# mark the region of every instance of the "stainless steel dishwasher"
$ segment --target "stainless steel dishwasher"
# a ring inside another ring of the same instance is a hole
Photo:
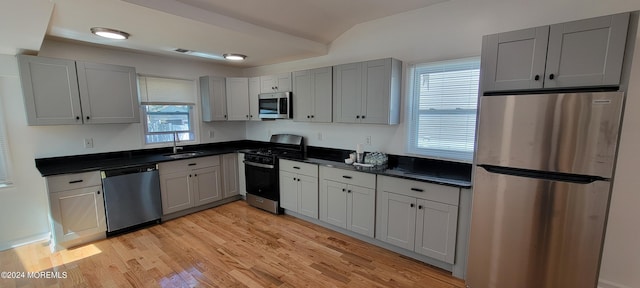
[[[101,172],[104,195],[105,207],[107,223],[107,235],[119,234],[151,223],[159,223],[162,213],[160,186],[158,170],[156,164],[150,165],[142,165],[117,169],[105,170]]]

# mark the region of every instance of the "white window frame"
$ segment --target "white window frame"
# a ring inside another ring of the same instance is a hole
[[[148,75],[138,74],[138,92],[140,100],[141,134],[142,147],[149,148],[169,147],[173,145],[173,139],[172,141],[147,143],[147,135],[154,134],[167,134],[160,132],[149,132],[146,109],[145,105],[190,105],[189,119],[191,126],[189,131],[193,136],[193,140],[180,140],[176,145],[190,145],[199,143],[199,135],[200,131],[199,120],[199,109],[197,109],[197,81],[192,79],[184,79],[152,75]],[[153,82],[154,86],[150,86]]]
[[[147,142],[147,135],[154,135],[169,134],[172,132],[149,132],[149,129],[147,119],[146,105],[185,105],[190,107],[189,112],[189,116],[190,130],[174,130],[180,134],[185,133],[189,133],[193,135],[193,140],[182,140],[176,141],[177,145],[182,145],[197,144],[198,134],[197,132],[199,128],[196,122],[197,117],[196,112],[196,108],[194,103],[163,102],[142,102],[141,105],[141,114],[143,126],[143,142],[146,147],[163,147],[168,146],[167,144],[173,145],[173,140],[164,141],[160,142]]]
[[[424,109],[420,110],[419,104],[420,98],[420,82],[419,74],[434,67],[440,68],[463,63],[475,63],[471,66],[477,68],[479,86],[479,81],[480,57],[470,57],[443,61],[418,63],[411,65],[409,70],[410,79],[408,85],[409,110],[407,136],[407,153],[434,159],[466,163],[472,163],[475,143],[475,130],[477,115],[477,98],[476,98],[474,109],[466,108],[435,110],[437,109]],[[467,130],[472,129],[473,136],[471,141],[466,146],[468,149],[470,143],[471,150],[458,150],[436,149],[425,148],[419,147],[419,126],[418,122],[421,115],[437,115],[439,114],[444,116],[453,115],[468,115],[472,117],[467,119],[473,119],[473,127],[467,126]],[[476,93],[474,97],[477,97],[478,88],[475,88]],[[445,70],[448,71],[457,71],[455,70]]]

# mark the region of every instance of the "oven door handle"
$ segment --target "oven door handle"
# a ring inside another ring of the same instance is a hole
[[[273,165],[265,164],[250,162],[245,160],[243,163],[250,166],[253,166],[262,168],[271,169],[275,168],[275,166]]]

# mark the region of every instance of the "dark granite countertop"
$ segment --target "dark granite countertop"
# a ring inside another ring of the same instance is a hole
[[[138,150],[46,158],[35,159],[36,166],[43,177],[64,174],[123,168],[140,165],[150,164],[238,152],[244,152],[248,149],[253,149],[268,146],[268,142],[243,140],[227,142],[183,146],[182,152],[190,152],[197,151],[199,154],[177,159],[167,156],[172,153],[172,148],[143,149]],[[361,167],[345,164],[344,160],[351,151],[339,149],[308,146],[305,159],[290,158],[290,160],[298,161],[330,167],[402,178],[412,180],[431,182],[438,184],[467,188],[471,187],[471,164],[457,163],[405,156],[389,155],[389,164],[382,168],[370,167]]]
[[[36,166],[43,177],[63,174],[76,173],[123,168],[134,166],[201,157],[205,157],[230,153],[234,153],[240,149],[246,149],[263,146],[262,142],[244,140],[242,141],[233,141],[229,142],[181,146],[184,148],[178,153],[192,152],[197,151],[197,154],[181,158],[173,158],[169,156],[172,152],[172,148],[167,148],[147,149],[127,151],[92,154],[35,159]]]

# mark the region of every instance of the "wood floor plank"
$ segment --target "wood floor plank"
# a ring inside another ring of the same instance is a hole
[[[0,252],[0,272],[65,272],[68,278],[12,279],[0,279],[0,287],[240,287],[412,287],[457,288],[465,287],[463,281],[453,277],[447,272],[356,239],[287,215],[274,215],[249,206],[243,200],[189,215],[137,231],[54,253],[50,252],[46,243],[35,243]]]

